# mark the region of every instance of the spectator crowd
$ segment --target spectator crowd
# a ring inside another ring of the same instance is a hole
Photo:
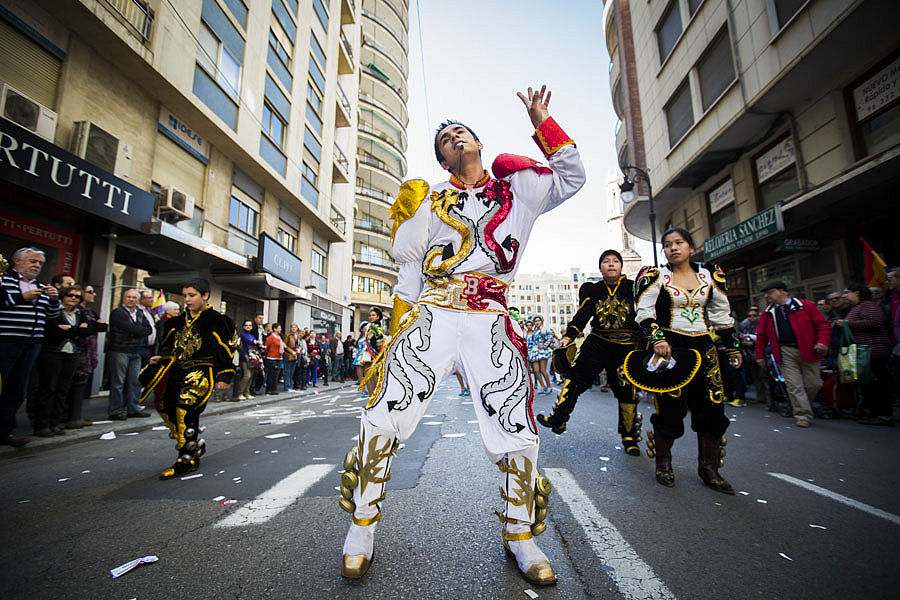
[[[157,350],[165,321],[180,314],[182,307],[171,301],[154,308],[154,296],[149,290],[125,289],[120,303],[105,321],[97,312],[95,287],[66,275],[54,275],[46,285],[39,278],[47,258],[43,250],[27,246],[16,251],[10,260],[0,257],[0,445],[23,447],[29,439],[15,435],[17,414],[24,402],[35,437],[60,436],[93,423],[82,415],[82,406],[99,364],[98,333],[105,332],[106,382],[109,389],[107,419],[117,421],[152,416],[139,402],[140,388],[137,376]],[[279,323],[265,323],[261,312],[241,325],[235,363],[240,372],[231,390],[216,393],[215,401],[251,400],[257,394],[304,389],[352,379],[375,358],[364,355],[367,324],[361,330],[359,336],[321,333],[292,324],[286,332]]]

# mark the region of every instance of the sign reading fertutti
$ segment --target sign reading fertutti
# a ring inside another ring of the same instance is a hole
[[[295,286],[300,287],[300,279],[302,260],[289,250],[280,244],[269,235],[263,232],[259,238],[259,250],[258,263],[261,270]]]
[[[154,197],[149,193],[66,151],[8,120],[0,117],[0,180],[74,207],[132,229],[141,230],[141,223],[152,221]]]
[[[704,260],[711,260],[734,251],[759,240],[780,232],[784,229],[780,205],[775,205],[740,223],[706,240],[703,247],[704,253]]]

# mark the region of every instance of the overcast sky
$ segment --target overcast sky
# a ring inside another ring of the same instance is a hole
[[[416,0],[410,0],[409,149],[407,178],[423,178],[432,182],[446,180],[448,174],[434,161],[433,136],[437,124],[448,117],[460,120],[473,128],[485,146],[483,153],[486,169],[496,155],[507,152],[544,159],[531,138],[534,129],[516,92],[545,83],[553,93],[549,108],[552,115],[577,144],[587,171],[587,183],[575,197],[538,219],[520,266],[521,273],[567,272],[569,267],[578,267],[583,271],[596,271],[599,254],[608,247],[621,248],[621,236],[597,235],[605,221],[602,205],[609,171],[617,172],[614,129],[617,118],[612,108],[608,76],[609,59],[603,35],[602,18],[603,3],[598,0],[568,0],[559,3],[531,0],[420,0],[422,43],[420,47]],[[638,247],[646,262],[650,257],[649,244]],[[423,85],[423,55],[426,79]]]

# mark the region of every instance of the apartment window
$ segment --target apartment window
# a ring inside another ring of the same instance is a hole
[[[316,169],[311,166],[305,161],[303,161],[301,170],[302,172],[302,177],[307,180],[314,185],[318,185],[317,177],[317,173]]]
[[[289,90],[292,84],[291,63],[290,52],[278,38],[277,34],[272,30],[270,30],[269,37],[269,46],[267,63]]]
[[[326,57],[321,45],[318,41],[314,33],[311,33],[310,40],[310,47],[313,57],[314,55],[323,69],[327,65]]]
[[[791,136],[781,139],[754,159],[760,202],[760,209],[765,209],[785,200],[799,191],[799,181],[796,166],[794,144]]]
[[[327,4],[327,0],[323,5],[323,0],[313,0],[313,6],[319,21],[327,32],[328,26],[329,16],[326,8]]]
[[[306,111],[307,123],[312,126],[313,130],[319,135],[322,136],[322,130],[323,124],[321,119],[312,106],[309,102],[307,102]]]
[[[737,224],[737,216],[735,204],[733,181],[729,178],[715,187],[707,193],[707,205],[709,210],[711,234],[715,235]]]
[[[258,219],[258,211],[254,208],[245,203],[240,199],[232,195],[230,201],[229,224],[239,230],[255,238]]]
[[[307,97],[308,104],[310,104],[317,115],[321,114],[322,101],[322,97],[319,91],[315,88],[311,82],[308,82]]]
[[[769,0],[770,13],[774,18],[774,30],[780,30],[800,9],[809,0]]]
[[[847,91],[847,103],[855,108],[852,115],[858,134],[857,158],[874,155],[890,148],[900,142],[900,97],[896,92],[896,86],[888,83],[896,78],[896,73],[900,72],[900,54],[896,54],[883,61],[851,86]]]
[[[311,252],[311,283],[318,289],[323,292],[327,292],[327,251],[314,247]]]
[[[663,15],[656,29],[656,34],[658,45],[660,65],[664,62],[674,47],[682,32],[682,24],[678,0],[672,0]]]
[[[703,2],[703,0],[687,0],[687,5],[690,16],[693,16]]]
[[[680,139],[684,136],[694,123],[693,111],[692,110],[690,90],[687,79],[685,79],[681,86],[676,91],[665,107],[666,121],[668,130],[669,142],[669,147],[674,147]]]
[[[198,62],[232,99],[238,99],[238,92],[241,66],[239,62],[205,23],[201,23],[199,39],[199,47],[197,57]]]
[[[304,146],[316,159],[317,163],[321,163],[321,145],[316,138],[312,131],[307,127],[305,131],[304,140]]]
[[[311,166],[307,161],[311,159],[315,160],[310,157],[304,156],[301,168],[301,195],[314,206],[317,206],[318,196],[318,180],[317,171],[318,162],[316,167]]]
[[[725,27],[708,48],[706,52],[697,65],[697,73],[701,97],[701,103],[704,111],[708,109],[721,95],[735,79],[734,68],[732,58],[730,40],[727,29]]]
[[[297,238],[295,234],[281,227],[278,227],[277,234],[277,241],[292,252],[296,252],[296,242]]]
[[[272,0],[272,11],[278,22],[282,27],[293,45],[295,42],[297,28],[288,10],[285,6],[282,0]],[[296,14],[296,7],[293,13]]]
[[[274,109],[270,106],[269,102],[265,102],[263,107],[262,122],[262,130],[278,148],[283,148],[284,135],[284,131],[286,124]]]
[[[244,29],[246,30],[247,24],[246,26],[247,21],[248,9],[241,0],[224,0],[225,4]]]

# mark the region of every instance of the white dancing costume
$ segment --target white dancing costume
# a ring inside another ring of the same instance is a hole
[[[531,408],[533,393],[526,363],[527,347],[520,327],[509,317],[506,304],[508,284],[514,279],[520,258],[537,217],[574,195],[585,184],[584,168],[575,145],[551,117],[539,126],[533,137],[549,161],[549,168],[523,156],[501,155],[493,162],[494,179],[487,174],[469,189],[456,178],[431,187],[421,179],[405,182],[391,210],[394,260],[399,264],[393,320],[400,323],[369,375],[377,382],[362,416],[359,447],[349,454],[344,466],[351,473],[342,480],[343,508],[353,511],[353,524],[344,549],[344,575],[355,576],[347,561],[355,552],[366,570],[372,552],[358,552],[372,533],[354,535],[354,529],[367,529],[379,519],[392,457],[399,443],[409,438],[425,413],[437,385],[457,369],[469,384],[487,458],[500,466],[503,479],[501,493],[506,509],[497,513],[504,525],[504,543],[513,548],[523,573],[541,579],[536,558],[542,558],[552,577],[552,569],[529,537],[545,529],[547,482],[537,474],[538,435]],[[524,557],[516,545],[526,540],[540,556]]]

